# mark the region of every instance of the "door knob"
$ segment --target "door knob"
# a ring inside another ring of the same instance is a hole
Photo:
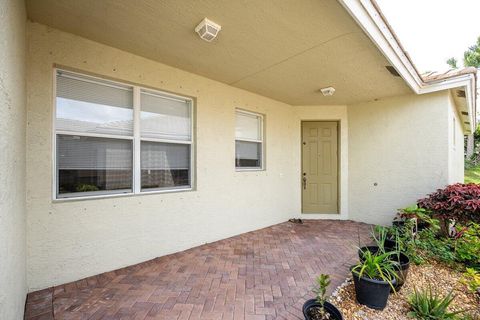
[[[306,176],[303,176],[302,180],[303,186],[304,191],[306,188],[307,183],[307,179]]]

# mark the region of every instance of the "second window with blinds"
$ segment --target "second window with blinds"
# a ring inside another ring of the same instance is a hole
[[[55,199],[103,196],[114,194],[130,194],[187,189],[192,188],[192,100],[157,91],[97,78],[58,69],[56,75],[55,150]]]
[[[236,112],[235,147],[235,166],[237,171],[248,170],[264,170],[264,135],[263,133],[264,119],[263,115],[247,111],[237,109]]]

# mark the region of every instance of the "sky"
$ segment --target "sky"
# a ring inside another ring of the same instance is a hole
[[[474,44],[480,35],[480,0],[376,0],[382,11],[393,28],[398,37],[420,72],[449,70],[449,66],[445,63],[449,57],[455,57],[458,61],[457,66],[463,67],[463,52]]]

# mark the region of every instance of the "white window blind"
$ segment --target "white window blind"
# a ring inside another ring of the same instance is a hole
[[[141,158],[142,170],[164,170],[171,169],[188,170],[190,161],[190,149],[189,145],[179,144],[161,143],[142,141],[141,148]]]
[[[240,141],[236,141],[236,157],[238,158],[245,159],[249,159],[257,161],[260,161],[261,157],[261,145],[260,143],[252,142]]]
[[[191,122],[190,101],[161,95],[146,91],[142,91],[141,96],[141,134],[142,138],[151,138],[171,140],[191,141]]]
[[[262,139],[261,124],[261,120],[262,118],[258,115],[247,113],[237,111],[236,116],[236,138],[244,140],[252,140],[259,141]]]
[[[131,87],[114,84],[108,81],[96,80],[64,72],[58,72],[57,78],[56,119],[56,130],[84,133],[91,133],[121,135],[132,135],[133,131],[133,91]]]
[[[72,136],[68,135],[57,135],[57,166],[59,170],[104,170],[108,169],[113,170],[132,170],[132,161],[133,155],[132,150],[132,141],[128,140],[114,139],[91,137]]]

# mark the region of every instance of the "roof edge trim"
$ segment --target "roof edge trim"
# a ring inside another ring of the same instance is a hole
[[[387,59],[391,65],[395,67],[398,72],[410,88],[417,94],[422,94],[455,88],[456,87],[465,87],[466,95],[469,111],[471,118],[469,128],[465,128],[467,132],[473,132],[476,125],[476,116],[474,116],[476,111],[476,75],[472,73],[458,75],[454,75],[439,80],[425,81],[420,74],[398,39],[393,30],[379,8],[375,0],[338,0],[347,11]]]

